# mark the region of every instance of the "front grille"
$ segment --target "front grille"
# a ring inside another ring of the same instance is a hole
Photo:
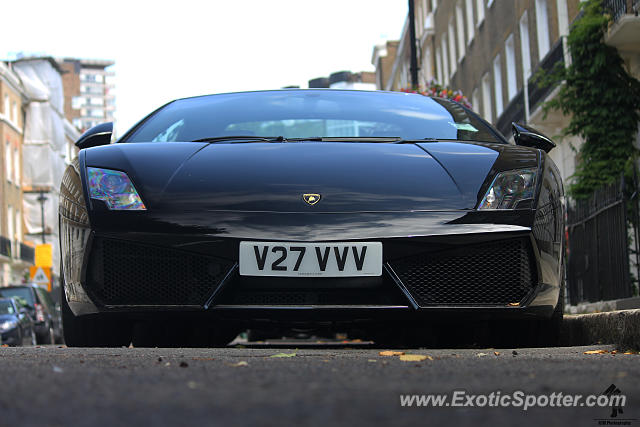
[[[348,278],[305,278],[274,277],[262,278],[235,275],[228,283],[219,299],[216,299],[215,304],[226,305],[270,305],[285,306],[308,305],[330,306],[335,305],[407,305],[407,300],[389,276],[384,272],[382,277]]]
[[[404,300],[398,295],[392,292],[383,292],[379,290],[360,290],[356,291],[348,290],[336,290],[298,291],[286,289],[288,290],[266,291],[236,291],[231,296],[224,299],[221,303],[237,305],[353,305],[406,305],[406,300]]]
[[[88,271],[88,283],[91,290],[101,302],[107,305],[204,305],[217,286],[232,266],[231,262],[218,258],[162,247],[146,245],[133,242],[110,239],[96,238],[93,243],[91,258]]]
[[[528,239],[510,239],[439,252],[422,254],[390,262],[392,268],[409,292],[420,306],[448,305],[465,305],[469,306],[504,305],[511,303],[520,303],[531,291],[536,283],[536,270]]]

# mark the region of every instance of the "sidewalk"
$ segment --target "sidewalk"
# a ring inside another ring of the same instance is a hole
[[[567,306],[565,310],[566,314],[578,314],[593,313],[606,312],[620,310],[640,309],[640,297],[632,297],[623,299],[607,301],[602,301],[590,303],[581,303],[574,306]]]
[[[561,345],[570,346],[601,344],[614,344],[621,350],[633,349],[640,350],[640,309],[631,309],[587,314],[565,314],[561,339]]]

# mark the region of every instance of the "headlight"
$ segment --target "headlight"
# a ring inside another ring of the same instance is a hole
[[[8,321],[0,322],[0,332],[4,332],[14,328],[17,326],[17,321],[15,320],[6,320]]]
[[[87,167],[90,198],[105,201],[109,210],[146,210],[145,206],[129,178],[124,172],[106,169]]]
[[[515,209],[518,203],[525,200],[534,198],[536,177],[537,172],[536,169],[522,169],[502,172],[497,175],[479,205],[478,210]]]

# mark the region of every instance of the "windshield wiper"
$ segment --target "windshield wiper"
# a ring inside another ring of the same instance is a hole
[[[282,136],[273,137],[255,136],[232,135],[230,136],[220,136],[197,139],[190,142],[205,142],[209,143],[224,142],[239,142],[237,143],[246,142],[285,142],[289,140]]]
[[[394,143],[399,144],[413,144],[423,142],[434,142],[449,141],[453,141],[451,140],[446,139],[430,138],[423,138],[421,139],[400,139],[394,142]]]

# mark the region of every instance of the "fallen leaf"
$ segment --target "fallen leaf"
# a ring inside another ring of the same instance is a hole
[[[375,363],[378,361],[374,359],[368,359],[367,361],[370,362]]]
[[[185,368],[189,366],[187,362],[183,361],[181,361],[179,365],[179,367]]]
[[[613,350],[612,352],[611,350],[611,354],[614,355],[618,353],[618,351],[617,350]]]
[[[208,361],[215,360],[215,358],[209,357],[193,357],[192,360],[199,360]]]
[[[604,354],[609,352],[607,350],[599,349],[600,350],[594,350],[586,351],[583,353],[589,355],[594,354]]]
[[[487,353],[477,353],[477,357],[482,357],[487,356]]]
[[[63,371],[63,369],[57,366],[53,366],[53,372],[58,373],[62,373]]]
[[[433,360],[432,356],[424,355],[404,354],[406,355],[402,355],[398,358],[402,361],[410,361],[417,362],[427,360]]]
[[[400,356],[405,354],[404,352],[398,351],[383,351],[379,352],[380,357],[381,356]]]
[[[166,362],[164,366],[168,366],[167,367],[171,365],[170,361],[169,363],[168,361],[167,364]]]
[[[277,354],[271,355],[270,358],[285,358],[294,357],[298,354],[296,353],[279,353]]]
[[[500,354],[500,352],[496,351],[494,351],[494,355],[497,356],[501,355]]]
[[[188,388],[192,389],[196,389],[198,385],[197,384],[195,381],[189,381],[187,384]]]
[[[231,364],[228,366],[237,367],[248,366],[248,363],[245,361],[239,361],[239,362],[232,364]]]
[[[628,351],[622,354],[628,355],[631,355],[636,354],[636,353],[629,351]]]

